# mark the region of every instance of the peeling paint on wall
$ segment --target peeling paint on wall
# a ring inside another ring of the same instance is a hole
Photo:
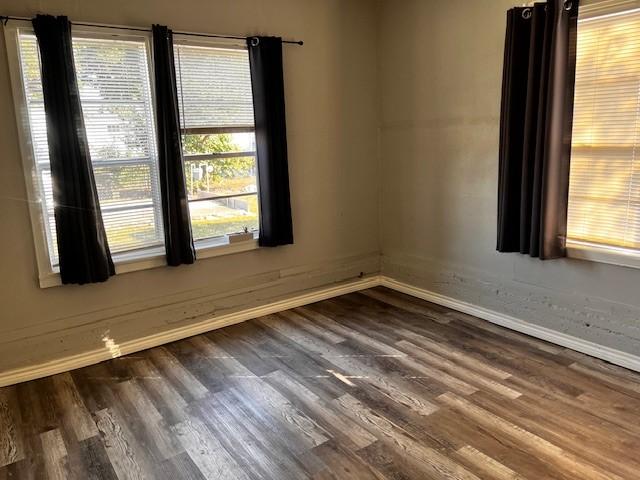
[[[528,322],[636,355],[640,355],[640,308],[595,297],[579,296],[560,290],[525,284],[508,277],[497,277],[490,272],[458,266],[452,268],[437,261],[414,256],[400,255],[383,256],[382,265],[383,274],[404,282],[444,295],[524,320]]]

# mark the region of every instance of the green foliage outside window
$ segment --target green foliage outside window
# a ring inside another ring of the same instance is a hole
[[[200,134],[183,136],[183,149],[187,157],[185,163],[185,174],[188,192],[194,195],[201,191],[225,194],[225,191],[240,192],[246,187],[255,183],[254,172],[255,161],[253,157],[235,157],[206,160],[189,161],[188,155],[195,155],[215,153],[224,153],[241,151],[240,147],[233,143],[231,135],[227,134]],[[192,164],[202,171],[197,177],[191,174]]]

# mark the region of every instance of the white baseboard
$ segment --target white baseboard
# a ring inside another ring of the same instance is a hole
[[[208,319],[186,326],[179,327],[156,334],[114,345],[106,345],[102,348],[35,365],[15,369],[0,373],[0,387],[36,379],[87,366],[124,355],[130,354],[255,318],[361,290],[378,286],[382,286],[474,316],[521,333],[581,352],[586,354],[632,370],[640,372],[640,357],[607,347],[556,331],[529,323],[517,318],[404,283],[382,275],[377,275],[324,288],[260,306]]]
[[[270,303],[261,306],[211,318],[192,324],[175,328],[156,334],[117,344],[109,344],[102,348],[93,350],[38,364],[2,372],[0,372],[0,387],[36,379],[68,371],[144,350],[234,324],[255,318],[327,299],[380,285],[380,276],[371,276],[364,278],[319,289],[283,300]]]
[[[380,285],[443,306],[477,317],[490,322],[533,337],[586,354],[635,371],[640,372],[640,357],[601,345],[544,327],[533,324],[511,316],[491,310],[404,283],[385,276],[380,276]]]

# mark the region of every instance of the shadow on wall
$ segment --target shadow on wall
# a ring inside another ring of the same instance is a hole
[[[401,12],[388,1],[382,13],[381,36],[386,39],[381,47],[383,183],[382,244],[383,253],[401,252],[436,258],[449,258],[453,261],[471,262],[478,266],[496,261],[495,248],[500,98],[505,11],[513,2],[451,0],[447,2],[407,2]]]

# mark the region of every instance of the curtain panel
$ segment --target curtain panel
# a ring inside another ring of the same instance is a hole
[[[545,3],[537,3],[532,7],[518,7],[508,10],[503,73],[499,161],[497,250],[501,252],[518,252],[542,259],[551,259],[565,256],[568,193],[577,29],[578,1],[549,0]]]
[[[196,257],[191,228],[185,176],[181,136],[172,32],[166,26],[152,25],[156,112],[156,121],[159,163],[159,172],[167,265],[175,266],[194,263]]]
[[[278,37],[252,37],[247,39],[251,75],[254,109],[260,208],[260,233],[259,242],[260,246],[279,246],[293,243],[293,229],[290,199],[284,92],[282,49],[282,39]]]
[[[76,76],[72,46],[71,25],[66,16],[37,15],[32,21],[40,53],[41,71],[48,140],[60,274],[63,284],[81,284],[106,281],[115,272],[103,223],[87,139]]]

